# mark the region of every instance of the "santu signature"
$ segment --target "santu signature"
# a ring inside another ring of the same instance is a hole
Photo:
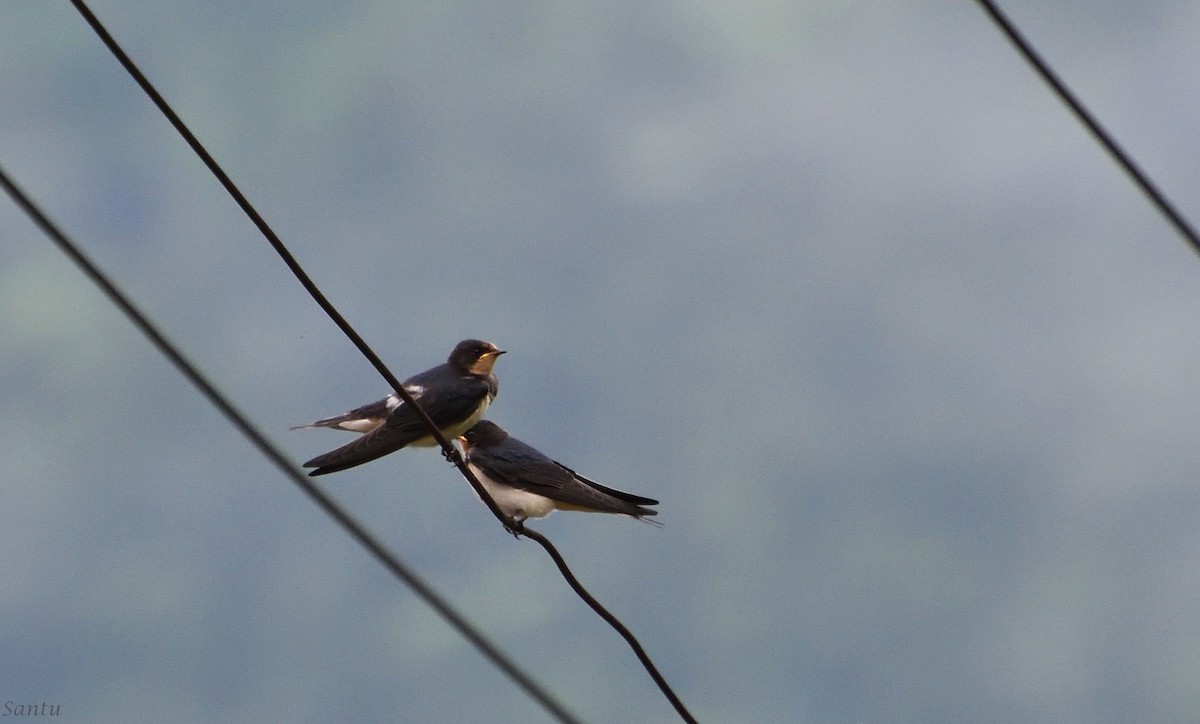
[[[2,716],[29,716],[33,717],[42,716],[60,716],[60,705],[44,703],[38,704],[17,704],[11,700],[4,702]]]

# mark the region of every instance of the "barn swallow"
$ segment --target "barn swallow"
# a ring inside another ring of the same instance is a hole
[[[520,523],[527,518],[545,517],[555,510],[566,510],[623,514],[642,520],[658,512],[642,506],[658,505],[658,501],[609,488],[584,477],[525,443],[508,435],[506,431],[488,420],[481,420],[458,438],[469,467],[503,513]]]
[[[458,343],[445,363],[408,378],[402,384],[448,439],[452,439],[472,427],[482,417],[498,390],[498,380],[492,371],[495,361],[505,351],[488,342],[470,339]],[[293,429],[324,427],[364,433],[354,441],[304,463],[305,468],[316,468],[308,474],[315,476],[344,470],[378,458],[407,446],[433,446],[437,443],[414,410],[393,393],[381,400],[359,407],[337,416],[322,419]]]

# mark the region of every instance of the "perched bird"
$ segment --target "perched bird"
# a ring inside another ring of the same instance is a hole
[[[502,512],[520,523],[527,518],[545,517],[555,510],[567,510],[623,514],[639,519],[656,515],[657,511],[642,506],[658,505],[658,501],[612,489],[583,477],[509,434],[497,425],[487,420],[481,420],[459,438],[467,464]]]
[[[408,378],[402,384],[448,439],[453,439],[477,423],[498,391],[498,381],[492,370],[497,357],[505,352],[488,342],[468,338],[458,343],[445,363]],[[324,427],[365,433],[356,440],[304,463],[304,467],[316,469],[308,474],[315,476],[344,470],[378,458],[407,446],[434,446],[436,442],[414,410],[394,393],[383,399],[332,417],[322,419],[292,429]]]

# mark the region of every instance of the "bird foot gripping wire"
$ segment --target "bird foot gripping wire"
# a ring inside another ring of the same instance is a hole
[[[451,464],[457,466],[465,463],[458,450],[452,447],[442,450],[442,454],[445,460]]]

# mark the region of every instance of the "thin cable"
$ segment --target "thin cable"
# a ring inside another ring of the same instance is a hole
[[[169,361],[266,457],[321,508],[389,570],[406,584],[448,623],[558,720],[564,722],[579,722],[556,699],[536,683],[434,590],[380,543],[358,522],[289,461],[165,336],[133,303],[33,202],[0,167],[0,184],[12,199],[31,219],[77,266]]]
[[[445,457],[455,465],[507,531],[517,536],[523,534],[536,540],[547,550],[573,590],[626,640],[662,692],[686,721],[695,721],[654,665],[631,632],[614,616],[602,607],[577,580],[562,557],[547,538],[515,521],[501,511],[459,454],[431,419],[380,359],[326,298],[262,217],[176,113],[124,51],[82,0],[71,0],[74,5],[110,51],[242,208],[314,299],[408,405],[412,406],[437,442],[441,445]]]
[[[70,0],[105,45],[127,72],[149,97],[264,236],[314,300],[371,364],[404,402],[414,410],[441,447],[446,458],[455,465],[507,531],[514,531],[515,522],[501,511],[462,459],[459,453],[422,408],[366,342],[327,299],[264,219],[196,137],[119,45],[103,25],[82,0]]]
[[[1090,112],[1041,57],[1015,26],[991,0],[977,0],[979,4],[1003,33],[1044,80],[1131,178],[1135,183],[1193,248],[1195,252],[1200,253],[1200,235],[1140,168],[1132,158]]]
[[[634,635],[624,626],[620,620],[606,609],[582,586],[557,550],[549,540],[536,531],[524,528],[523,533],[541,545],[551,557],[568,583],[581,599],[586,603],[624,638],[648,673],[682,719],[690,724],[696,724],[696,720],[666,681]]]

